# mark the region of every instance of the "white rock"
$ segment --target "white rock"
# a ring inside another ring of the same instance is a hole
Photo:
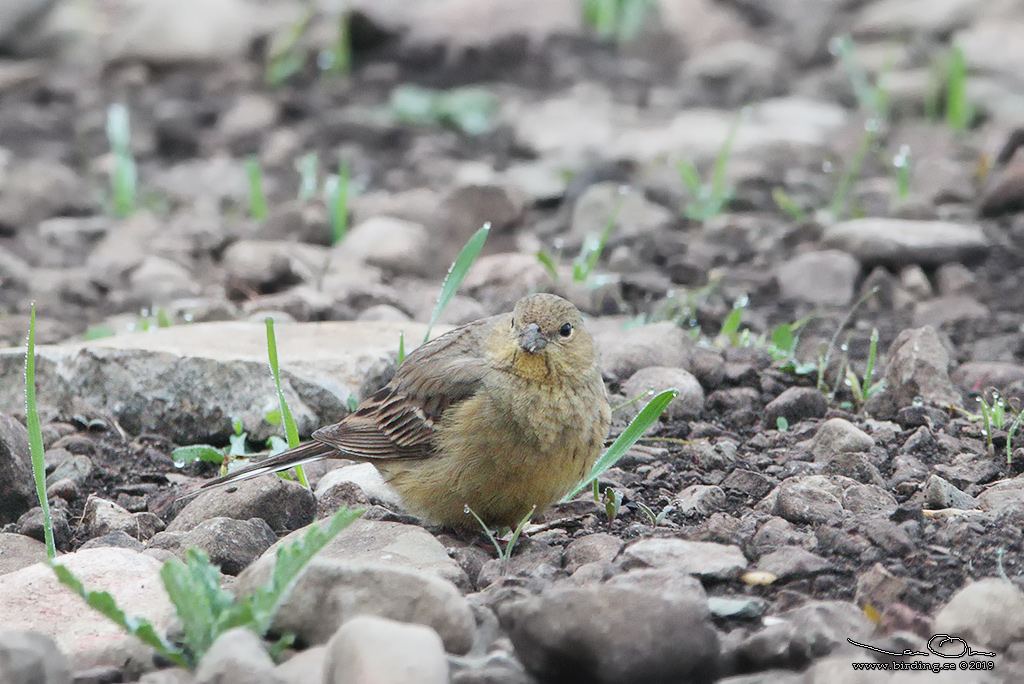
[[[448,684],[449,670],[444,648],[438,634],[427,626],[406,624],[374,616],[365,615],[352,618],[338,630],[328,643],[324,668],[324,684]]]
[[[59,583],[53,571],[45,564],[37,564],[0,577],[0,620],[7,629],[32,631],[52,637],[64,652],[74,657],[85,652],[103,652],[111,657],[117,657],[117,650],[132,649],[132,642],[138,643],[113,623],[101,617],[77,595]],[[145,617],[153,623],[158,631],[168,628],[173,614],[173,609],[158,574],[162,564],[151,557],[122,548],[103,547],[84,550],[58,557],[57,561],[73,572],[88,590],[109,591],[126,614]]]

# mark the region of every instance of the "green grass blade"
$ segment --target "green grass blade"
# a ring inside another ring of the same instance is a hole
[[[38,497],[43,514],[45,543],[48,558],[52,559],[56,556],[50,513],[46,491],[44,450],[35,392],[35,324],[36,318],[35,303],[33,302],[30,309],[30,321],[27,344],[26,359],[26,413],[32,468]]]
[[[696,202],[699,198],[702,186],[702,182],[699,174],[695,166],[688,160],[684,159],[677,162],[677,170],[684,185],[691,195],[691,202]]]
[[[719,212],[732,193],[726,186],[726,169],[732,152],[732,148],[740,126],[746,115],[747,109],[743,107],[737,115],[718,154],[712,177],[711,194],[713,202],[718,206],[716,208]]]
[[[559,277],[557,265],[556,261],[552,254],[543,249],[537,252],[537,258],[540,263],[545,269],[553,282],[558,282]]]
[[[598,460],[593,467],[590,475],[574,488],[570,494],[563,498],[563,501],[573,499],[581,492],[595,483],[602,474],[620,460],[624,455],[660,417],[671,401],[677,397],[679,392],[675,389],[670,389],[662,392],[654,397],[640,412]]]
[[[256,220],[261,221],[266,219],[268,212],[266,201],[263,189],[262,176],[262,172],[258,161],[255,156],[250,156],[246,162],[246,167],[249,184],[249,202],[250,216]]]
[[[965,131],[971,124],[972,113],[966,90],[967,76],[967,64],[963,50],[958,46],[954,46],[950,55],[947,89],[947,99],[946,120],[948,127],[957,132]]]
[[[405,346],[404,331],[400,331],[399,338],[399,342],[397,360],[397,365],[400,365],[404,362],[406,354]]]
[[[330,179],[331,183],[328,192],[328,198],[332,244],[338,244],[345,238],[348,228],[348,216],[350,167],[347,159],[343,159],[339,164],[338,175]]]
[[[158,634],[152,624],[147,620],[126,615],[117,605],[112,595],[107,592],[87,591],[77,577],[64,566],[51,562],[50,565],[60,582],[82,597],[88,605],[102,614],[127,632],[153,648],[164,657],[182,667],[190,667],[191,663],[187,660],[183,651],[170,643]]]
[[[289,448],[299,447],[300,441],[295,422],[282,390],[280,378],[276,340],[274,329],[274,322],[272,316],[265,319],[267,334],[267,345],[269,362],[279,400],[281,414],[284,424]],[[298,480],[304,486],[309,488],[302,466],[297,466],[295,469]]]
[[[319,524],[313,524],[301,538],[278,549],[273,574],[266,584],[245,600],[251,612],[255,629],[262,636],[270,627],[274,615],[294,585],[301,571],[312,558],[333,538],[363,514],[364,510],[343,508],[332,517],[325,527]]]
[[[424,343],[429,340],[432,328],[457,291],[469,270],[482,249],[492,225],[488,222],[475,233],[467,242],[449,269],[442,285],[437,303],[432,313],[424,339]]]

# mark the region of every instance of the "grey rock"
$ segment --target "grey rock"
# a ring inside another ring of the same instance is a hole
[[[656,394],[671,388],[679,390],[678,396],[669,403],[662,416],[670,420],[683,420],[697,418],[704,409],[704,392],[697,378],[687,370],[660,366],[653,366],[638,370],[623,385],[622,391],[628,397],[632,398],[641,395],[649,390]]]
[[[314,282],[326,269],[329,252],[325,247],[282,241],[249,239],[237,241],[225,250],[222,261],[229,288],[245,293],[263,293],[276,292],[302,282]]]
[[[776,667],[794,669],[805,667],[810,661],[840,650],[850,651],[854,648],[847,643],[848,638],[863,642],[873,634],[874,628],[859,608],[851,603],[836,601],[815,601],[795,609],[779,613],[776,621],[743,640],[737,647],[737,656],[745,669],[758,670]]]
[[[46,482],[48,487],[53,485],[63,480],[69,481],[78,486],[83,486],[93,472],[93,464],[90,457],[83,455],[72,455],[59,463],[50,475],[47,476]]]
[[[1024,477],[1020,476],[1012,479],[992,484],[979,493],[977,497],[978,507],[983,510],[995,513],[1021,505],[1024,501]]]
[[[923,221],[888,218],[861,218],[841,222],[826,228],[823,240],[825,245],[849,252],[863,264],[869,266],[877,264],[900,266],[915,263],[923,265],[936,265],[953,261],[961,261],[984,254],[991,245],[979,226],[939,221]]]
[[[865,452],[875,445],[872,437],[843,418],[833,418],[822,424],[811,443],[811,450],[817,462],[826,461],[837,454],[847,452]]]
[[[82,523],[87,537],[95,537],[105,535],[117,531],[122,531],[140,540],[145,541],[164,528],[163,522],[157,517],[151,513],[131,513],[117,504],[95,496],[90,496],[85,505]]]
[[[214,63],[242,56],[257,36],[270,28],[266,23],[274,17],[274,11],[259,18],[248,13],[249,6],[242,0],[158,0],[151,2],[125,4],[118,16],[118,30],[107,37],[103,53],[107,59],[115,62],[138,61],[153,65],[193,64]]]
[[[869,461],[864,453],[850,452],[844,452],[832,456],[825,464],[821,474],[834,474],[844,476],[862,483],[883,486],[885,483],[878,468]]]
[[[685,62],[682,71],[683,86],[696,98],[715,107],[732,108],[754,101],[763,100],[780,93],[783,85],[785,68],[778,50],[746,40],[735,40],[721,43],[696,54]]]
[[[624,569],[645,568],[674,568],[701,577],[719,579],[730,579],[739,575],[747,566],[747,560],[738,546],[670,538],[654,538],[637,541],[628,546],[622,553],[621,564]]]
[[[293,655],[287,660],[279,664],[276,669],[277,676],[287,684],[306,684],[310,682],[322,683],[324,678],[324,663],[326,655],[326,646],[315,646],[303,650]]]
[[[867,570],[858,574],[857,579],[855,601],[857,605],[864,606],[869,605],[874,607],[891,605],[899,601],[909,587],[908,583],[888,570],[881,563],[877,563]]]
[[[78,550],[106,547],[112,547],[128,549],[134,551],[141,552],[145,549],[145,545],[136,538],[121,530],[117,530],[109,533],[94,537],[90,539],[80,546]]]
[[[868,403],[868,411],[877,418],[892,418],[901,409],[914,405],[915,401],[938,407],[963,406],[960,394],[954,387],[949,377],[950,357],[949,352],[934,328],[926,326],[921,328],[904,330],[899,334],[887,353],[884,374],[886,384],[884,390],[871,398]]]
[[[544,681],[586,681],[604,684],[642,681],[654,684],[674,682],[709,682],[715,680],[719,649],[718,638],[710,620],[707,604],[679,596],[612,586],[589,586],[580,588],[554,590],[541,597],[527,599],[503,606],[499,617],[509,632],[518,657],[533,675]]]
[[[1024,593],[1012,583],[998,578],[986,578],[969,584],[956,593],[936,615],[934,625],[936,632],[955,635],[967,641],[975,650],[987,646],[999,651],[1005,650],[1010,644],[1024,640]]]
[[[277,477],[261,477],[241,482],[236,486],[209,491],[190,501],[167,526],[167,532],[186,532],[193,529],[203,522],[218,517],[246,520],[253,518],[262,518],[273,530],[290,531],[305,526],[314,519],[316,506],[314,494],[300,484]]]
[[[38,395],[55,407],[74,411],[75,397],[90,396],[97,407],[111,411],[128,432],[156,431],[181,444],[223,441],[232,433],[231,416],[239,417],[252,440],[263,440],[280,430],[263,420],[266,414],[279,406],[267,366],[266,331],[261,319],[259,324],[235,322],[194,324],[88,342],[37,346],[36,377]],[[302,434],[346,416],[348,397],[359,394],[366,379],[380,374],[393,364],[400,328],[409,339],[423,338],[424,325],[357,322],[328,322],[297,325],[277,325],[276,335],[280,358],[283,391]],[[24,350],[19,347],[0,351],[0,410],[24,410]]]
[[[860,264],[854,257],[845,252],[837,250],[825,250],[817,252],[808,252],[797,256],[778,266],[774,274],[779,285],[780,295],[785,299],[800,301],[821,305],[842,306],[849,304],[853,297],[857,278],[860,273]]]
[[[761,473],[740,468],[736,468],[731,471],[721,483],[722,489],[731,489],[740,491],[754,499],[761,499],[772,489],[772,481]]]
[[[754,552],[761,557],[783,546],[797,546],[810,550],[817,546],[816,537],[811,533],[798,530],[787,520],[776,516],[772,516],[763,522],[758,528],[751,541]]]
[[[276,676],[274,665],[261,640],[253,631],[242,627],[237,627],[223,633],[214,641],[209,650],[201,659],[196,670],[196,684],[281,684],[281,679]]]
[[[31,509],[20,517],[17,522],[18,530],[21,534],[41,541],[45,541],[45,531],[44,516],[41,507],[37,506]],[[50,523],[55,545],[59,548],[65,548],[72,538],[72,534],[68,518],[68,513],[64,508],[50,508]]]
[[[360,519],[355,521],[332,540],[319,552],[318,558],[357,563],[380,564],[422,571],[448,581],[467,592],[471,587],[465,572],[435,537],[420,526],[389,522]],[[304,530],[300,529],[283,538],[266,552],[247,572],[257,573],[262,577],[268,577],[276,549],[282,544],[289,543],[303,534]]]
[[[327,644],[323,684],[447,684],[449,680],[449,668],[444,647],[437,633],[426,626],[402,623],[375,616],[363,615],[352,618],[341,626]]]
[[[844,489],[841,500],[844,509],[856,514],[873,515],[878,514],[888,516],[895,512],[898,507],[897,502],[893,495],[878,485],[857,483]]]
[[[807,419],[824,417],[827,407],[827,399],[824,394],[815,388],[805,387],[790,387],[765,406],[762,422],[763,427],[767,429],[776,429],[780,417],[785,419],[791,425]]]
[[[139,681],[139,684],[195,684],[195,678],[191,672],[183,668],[176,667],[157,671],[149,672],[143,674]]]
[[[707,515],[725,508],[727,499],[725,492],[722,488],[716,485],[698,485],[688,486],[677,494],[673,502],[677,509],[684,514],[690,514]]]
[[[611,328],[595,330],[595,338],[600,353],[602,373],[607,377],[618,379],[626,379],[641,369],[655,366],[668,367],[687,367],[693,343],[682,329],[670,322],[661,322],[624,330],[619,325]]]
[[[14,522],[29,509],[36,497],[28,443],[28,432],[22,424],[9,415],[0,414],[0,524]],[[20,382],[20,391],[22,395],[21,409],[24,409],[24,378]],[[24,351],[22,357],[22,376],[24,373]]]
[[[265,132],[276,122],[278,115],[278,104],[268,96],[260,93],[241,93],[220,116],[217,125],[219,133],[229,144],[235,142],[244,142],[248,138]]]
[[[129,274],[128,285],[132,298],[149,305],[167,303],[176,299],[199,296],[201,289],[195,277],[183,266],[167,258],[149,255]]]
[[[70,167],[59,162],[38,158],[22,160],[6,169],[0,187],[0,230],[9,234],[33,227],[41,220],[58,216],[91,214],[97,207],[95,198],[86,180]]]
[[[273,626],[276,631],[291,631],[308,644],[321,644],[327,642],[338,627],[357,615],[374,615],[400,621],[426,625],[437,631],[449,652],[466,653],[473,642],[474,619],[468,604],[453,584],[428,573],[398,566],[338,561],[318,555],[307,567],[275,616]],[[240,575],[233,588],[239,596],[249,595],[267,580],[272,569],[270,564],[254,564]]]
[[[781,580],[786,580],[818,574],[832,570],[833,566],[831,562],[811,552],[796,546],[785,546],[761,557],[753,570],[771,573]]]
[[[677,568],[661,568],[638,569],[616,575],[608,580],[608,584],[612,586],[642,590],[655,593],[672,594],[685,597],[699,603],[707,602],[708,598],[701,581],[693,575]]]
[[[242,520],[226,517],[215,517],[203,521],[186,532],[166,532],[158,534],[151,539],[146,548],[167,550],[184,559],[186,549],[191,548],[202,550],[208,555],[210,562],[226,575],[237,575],[277,541],[277,535],[261,517]]]
[[[937,510],[949,508],[966,509],[976,509],[977,503],[974,498],[968,495],[938,475],[930,474],[925,482],[923,493],[926,507],[933,510]]]
[[[344,249],[347,256],[388,271],[403,274],[430,275],[433,269],[432,251],[434,246],[430,235],[423,224],[387,216],[377,216],[366,220],[354,226],[344,240]]]
[[[0,575],[16,571],[42,561],[46,560],[46,549],[45,544],[26,535],[0,532]]]
[[[792,477],[782,482],[777,489],[773,513],[793,523],[833,524],[839,520],[843,513],[842,497],[844,490],[857,483],[853,480],[840,476],[808,475],[810,476]]]
[[[945,297],[940,297],[924,302],[917,302],[914,307],[912,322],[914,326],[931,326],[936,328],[945,327],[966,321],[989,319],[990,314],[989,309],[975,298],[961,295],[956,295]]]
[[[71,669],[67,659],[57,646],[56,642],[50,637],[30,632],[0,630],[0,682],[7,684],[71,684]]]
[[[675,218],[669,210],[646,199],[641,192],[625,189],[617,183],[603,182],[591,185],[583,193],[574,206],[569,233],[570,238],[581,242],[589,236],[599,237],[605,230],[610,217],[615,216],[615,227],[613,234],[617,237],[630,237],[655,232],[669,227]]]
[[[861,38],[874,38],[905,39],[924,36],[944,36],[970,24],[979,13],[979,7],[969,0],[940,0],[934,3],[927,0],[884,0],[865,7],[857,17],[853,26],[854,35]]]
[[[351,483],[357,486],[371,501],[393,509],[402,510],[402,502],[396,491],[386,483],[377,468],[369,463],[356,463],[335,468],[323,476],[317,484],[315,494],[319,498],[329,489],[342,483]]]
[[[565,548],[563,556],[566,571],[572,573],[584,564],[603,561],[610,562],[614,560],[623,547],[623,543],[621,539],[613,535],[605,533],[594,533],[576,539]]]

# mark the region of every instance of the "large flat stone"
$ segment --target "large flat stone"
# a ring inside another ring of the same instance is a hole
[[[989,249],[990,243],[979,225],[937,221],[930,221],[875,217],[844,221],[826,228],[823,241],[825,245],[848,252],[865,265],[884,264],[894,266],[903,266],[911,264],[933,265],[979,258]]]
[[[260,441],[281,430],[265,421],[266,414],[279,406],[268,363],[265,326],[261,323],[219,322],[169,327],[148,333],[127,334],[90,342],[37,346],[36,383],[39,404],[73,411],[88,407],[109,410],[129,432],[156,431],[184,444],[226,439],[231,431],[232,417],[240,419],[252,438]],[[284,393],[302,435],[346,415],[349,396],[363,397],[362,387],[388,371],[397,353],[399,333],[404,330],[409,350],[425,333],[425,325],[413,323],[363,322],[280,324],[275,327]],[[24,412],[24,348],[0,349],[0,411]]]

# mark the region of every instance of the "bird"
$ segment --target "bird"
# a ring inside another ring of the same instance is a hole
[[[611,412],[594,342],[577,307],[557,295],[543,293],[526,295],[516,303],[512,312],[484,318],[454,329],[416,348],[397,368],[392,379],[339,422],[315,430],[309,442],[205,483],[204,490],[326,459],[337,458],[371,462],[396,491],[408,511],[430,522],[452,529],[470,529],[479,524],[472,513],[488,526],[515,528],[533,512],[541,512],[573,489],[591,471],[608,435]]]

